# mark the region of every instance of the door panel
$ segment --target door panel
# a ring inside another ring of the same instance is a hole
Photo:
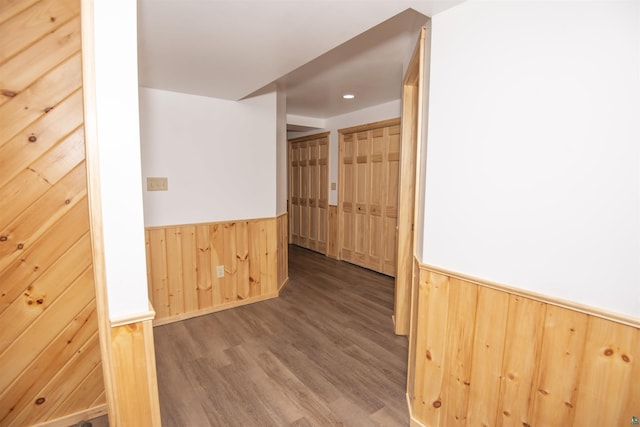
[[[289,140],[289,170],[290,230],[292,243],[320,252],[325,253],[327,248],[328,172],[328,132],[324,133]]]
[[[395,275],[397,209],[400,137],[399,119],[340,130],[340,160],[339,223],[341,234],[340,258],[353,263],[391,276]]]

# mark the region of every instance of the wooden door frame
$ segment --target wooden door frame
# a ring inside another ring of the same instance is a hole
[[[415,287],[413,271],[416,243],[416,234],[417,208],[419,181],[418,183],[422,134],[422,120],[424,57],[424,51],[426,28],[423,27],[406,72],[403,85],[401,135],[400,186],[398,207],[397,260],[395,283],[394,312],[394,332],[399,335],[409,335],[411,320],[411,297]]]

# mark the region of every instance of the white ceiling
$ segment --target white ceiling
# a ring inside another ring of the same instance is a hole
[[[326,118],[394,100],[399,99],[403,69],[415,44],[419,29],[429,17],[465,0],[413,1],[389,0],[252,0],[138,0],[139,77],[141,86],[225,99],[237,100],[250,96],[273,83],[281,84],[287,95],[287,114],[318,118]],[[345,102],[340,96],[346,92],[355,93],[356,99]]]

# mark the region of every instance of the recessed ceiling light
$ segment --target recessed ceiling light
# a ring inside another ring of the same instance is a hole
[[[355,95],[353,94],[345,94],[341,97],[343,97],[343,99],[354,99],[355,97]]]

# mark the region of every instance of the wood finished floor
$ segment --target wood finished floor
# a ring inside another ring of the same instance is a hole
[[[393,307],[393,279],[292,245],[288,256],[290,281],[280,298],[154,328],[162,426],[409,426],[405,396],[407,338],[394,336],[391,318]]]

